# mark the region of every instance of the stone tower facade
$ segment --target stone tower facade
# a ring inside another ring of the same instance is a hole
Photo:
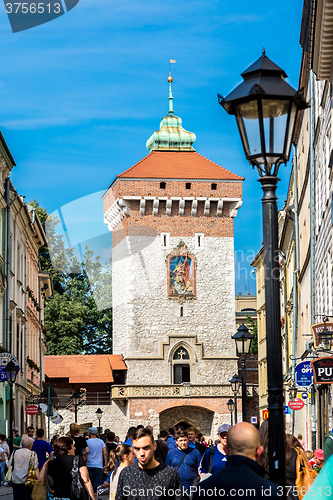
[[[182,422],[188,425],[194,424],[207,436],[215,434],[220,423],[231,419],[226,404],[231,395],[229,380],[237,370],[234,342],[231,337],[235,332],[235,297],[233,219],[242,203],[242,178],[200,155],[192,148],[196,135],[183,129],[181,119],[173,114],[172,79],[169,75],[169,111],[162,121],[160,127],[146,143],[150,153],[135,165],[116,177],[104,195],[104,219],[112,233],[113,334],[114,353],[123,355],[128,368],[126,386],[113,387],[112,396],[123,408],[130,425],[151,423],[156,430]]]

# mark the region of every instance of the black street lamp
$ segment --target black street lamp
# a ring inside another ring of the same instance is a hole
[[[292,385],[289,389],[289,396],[290,400],[295,400],[297,395],[297,387],[293,386]]]
[[[79,393],[76,390],[71,397],[74,406],[75,416],[75,423],[77,423],[77,415],[78,407],[80,403],[81,398]]]
[[[9,443],[10,453],[14,452],[13,451],[13,433],[12,429],[13,419],[13,385],[15,382],[17,374],[19,370],[19,369],[11,359],[6,366],[5,371],[6,379],[9,384],[10,390],[10,397],[9,426]]]
[[[242,372],[242,420],[246,422],[246,372],[245,361],[246,357],[250,350],[251,341],[254,337],[249,331],[245,324],[241,324],[236,333],[231,338],[235,340],[237,356],[239,356],[241,360]]]
[[[330,351],[332,343],[333,333],[333,332],[327,329],[326,322],[330,319],[327,317],[323,317],[324,326],[322,330],[319,334],[319,340],[321,344],[323,351]]]
[[[228,402],[227,403],[228,410],[230,411],[231,417],[231,426],[233,426],[233,415],[232,415],[234,408],[234,401],[230,398]]]
[[[263,191],[263,216],[265,288],[266,330],[269,427],[269,463],[270,479],[278,485],[285,486],[285,436],[281,333],[280,312],[278,235],[278,227],[276,195],[278,167],[288,162],[297,113],[308,107],[303,95],[285,82],[286,72],[268,59],[264,50],[262,56],[241,74],[244,81],[225,98],[219,95],[219,102],[229,114],[235,115],[246,158],[253,167],[257,166]]]
[[[95,412],[99,422],[99,427],[98,431],[100,435],[101,432],[101,427],[100,423],[102,416],[103,412],[99,407],[96,412]]]
[[[237,374],[235,374],[229,382],[230,382],[234,395],[234,399],[235,419],[235,425],[237,422],[237,394],[238,394],[241,383],[241,379],[239,378]]]

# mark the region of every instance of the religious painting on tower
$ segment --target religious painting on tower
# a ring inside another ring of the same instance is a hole
[[[183,255],[176,254],[169,257],[168,260],[168,297],[187,296],[195,297],[195,262],[192,256],[187,254]]]

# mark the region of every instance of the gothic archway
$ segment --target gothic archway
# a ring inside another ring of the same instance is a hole
[[[160,430],[166,430],[179,424],[185,427],[195,426],[201,432],[206,436],[211,436],[214,417],[214,412],[205,408],[201,407],[187,405],[185,406],[180,406],[169,408],[160,412],[159,416],[160,424]]]

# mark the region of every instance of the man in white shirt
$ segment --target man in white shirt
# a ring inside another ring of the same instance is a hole
[[[96,427],[92,427],[88,429],[89,434],[89,438],[87,441],[87,445],[89,449],[87,456],[86,465],[88,469],[91,482],[92,482],[94,493],[96,494],[98,485],[103,484],[103,460],[105,465],[107,464],[107,450],[104,441],[98,438],[97,435],[98,431]]]

